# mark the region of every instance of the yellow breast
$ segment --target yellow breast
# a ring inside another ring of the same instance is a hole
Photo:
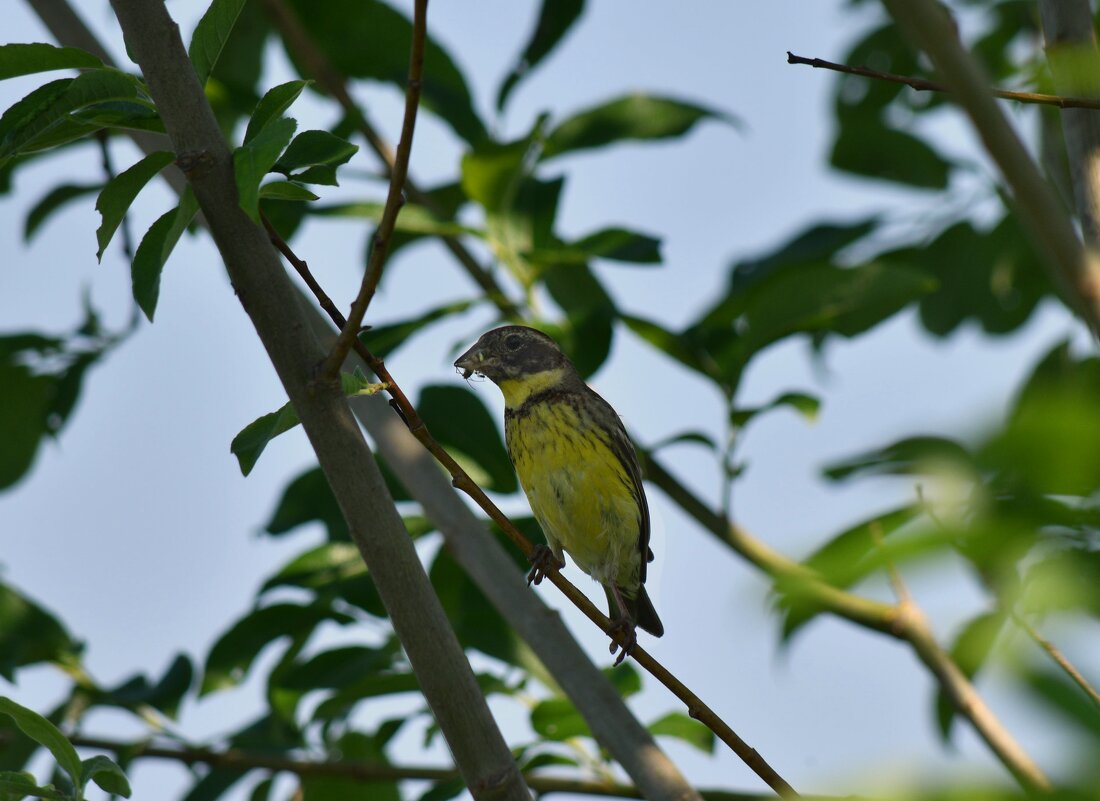
[[[609,436],[584,413],[582,397],[570,394],[523,406],[522,401],[540,389],[523,390],[514,386],[511,392],[505,390],[506,400],[514,412],[506,419],[506,438],[508,449],[533,512],[552,544],[560,544],[580,568],[602,584],[613,580],[628,591],[640,584],[640,512],[629,474],[609,446]],[[510,396],[524,398],[513,407]]]

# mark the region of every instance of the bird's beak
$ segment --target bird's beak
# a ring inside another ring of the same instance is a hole
[[[454,362],[454,366],[461,371],[463,378],[469,378],[473,372],[481,372],[485,365],[486,359],[485,354],[480,347],[476,344],[465,352]]]

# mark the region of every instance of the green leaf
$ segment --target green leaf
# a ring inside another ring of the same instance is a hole
[[[30,151],[41,145],[41,140],[49,137],[52,130],[71,120],[70,114],[91,105],[111,101],[137,99],[138,91],[134,78],[110,67],[85,71],[76,78],[51,82],[35,90],[7,110],[0,119],[0,164],[24,151]],[[94,130],[94,126],[82,125],[71,136],[76,137]],[[51,146],[64,141],[63,137],[49,142]]]
[[[234,171],[238,190],[240,206],[255,222],[259,223],[259,186],[265,175],[270,171],[290,141],[297,125],[296,121],[290,118],[281,118],[268,124],[252,139],[234,151]]]
[[[408,72],[412,25],[403,14],[380,0],[327,0],[323,4],[307,0],[292,0],[291,4],[303,26],[328,57],[339,72],[349,77],[374,79],[392,84],[404,93]],[[463,74],[443,48],[429,35],[426,43],[421,98],[421,106],[439,116],[465,141],[474,144],[486,138],[485,126],[477,115]],[[304,76],[306,71],[290,47],[287,52]]]
[[[394,641],[382,647],[350,646],[336,648],[319,653],[304,661],[294,663],[278,676],[278,685],[293,690],[306,691],[317,689],[339,689],[347,686],[370,674],[374,674],[392,668],[400,646]]]
[[[374,355],[380,358],[386,358],[414,336],[424,331],[433,323],[464,311],[479,302],[471,300],[442,305],[409,320],[392,324],[373,326],[359,335],[360,340],[367,346]]]
[[[131,270],[133,296],[149,321],[153,320],[159,296],[160,282],[163,269],[175,246],[198,212],[198,203],[191,188],[187,187],[181,196],[179,206],[158,218],[142,238],[134,257]]]
[[[249,120],[244,139],[245,144],[250,142],[271,123],[280,119],[302,92],[304,88],[313,82],[305,80],[294,80],[276,86],[266,92],[255,108]]]
[[[29,242],[49,217],[55,212],[74,201],[89,194],[96,193],[103,188],[103,184],[75,184],[67,183],[57,186],[40,199],[30,210],[27,215],[24,227],[24,240]]]
[[[109,181],[100,193],[95,206],[103,220],[96,233],[98,242],[97,259],[101,261],[103,254],[136,197],[149,181],[175,160],[175,154],[170,151],[158,151],[145,157]]]
[[[50,801],[71,801],[71,796],[67,793],[62,793],[52,786],[38,786],[33,773],[18,771],[0,771],[0,801],[19,801],[28,796],[46,799]]]
[[[0,697],[0,713],[10,716],[23,733],[49,750],[59,765],[71,778],[78,787],[81,774],[81,761],[75,749],[69,741],[54,724],[34,711],[20,705],[9,698]]]
[[[218,639],[208,655],[199,696],[221,689],[237,685],[244,678],[253,662],[263,648],[282,637],[305,638],[323,621],[330,620],[342,624],[353,622],[353,618],[320,604],[304,605],[282,603],[254,610],[238,621]]]
[[[398,212],[395,225],[395,231],[413,234],[437,236],[457,236],[468,234],[483,236],[482,232],[452,221],[441,219],[423,206],[406,202]],[[381,220],[385,204],[380,202],[356,202],[343,204],[322,206],[311,209],[311,213],[320,216],[355,217],[368,219],[377,222]]]
[[[259,197],[263,199],[287,201],[314,201],[320,199],[317,195],[299,184],[288,181],[277,181],[260,186]]]
[[[53,614],[6,584],[0,583],[0,676],[14,683],[16,668],[44,662],[70,666],[78,663],[81,647]]]
[[[637,93],[622,97],[583,111],[562,122],[550,132],[545,141],[542,154],[543,161],[567,153],[606,146],[627,140],[652,141],[678,137],[686,133],[700,121],[710,119],[736,124],[734,118],[725,113],[672,98]]]
[[[344,801],[359,798],[375,801],[401,801],[402,797],[395,781],[364,781],[355,777],[305,776],[301,781],[302,796],[305,801]],[[342,735],[334,747],[344,760],[365,764],[388,764],[386,753],[373,737],[358,732],[350,731]]]
[[[594,374],[609,355],[617,311],[611,298],[587,264],[556,263],[544,269],[540,276],[551,296],[566,314],[566,325],[560,330],[548,332],[557,340],[584,378]]]
[[[305,552],[289,562],[275,574],[266,580],[261,589],[261,594],[278,587],[297,587],[313,591],[317,597],[339,597],[376,617],[385,618],[387,614],[376,587],[356,546],[348,542],[327,542]]]
[[[43,43],[34,43],[28,44],[14,43],[0,46],[0,80],[30,74],[62,69],[86,69],[102,67],[103,65],[99,58],[85,51],[72,47],[60,47]]]
[[[974,460],[966,448],[956,441],[940,437],[923,436],[903,439],[883,448],[874,450],[836,462],[824,468],[822,472],[825,477],[834,481],[846,480],[856,476],[881,475],[922,475],[950,471],[973,472]]]
[[[682,713],[672,712],[649,724],[647,728],[653,735],[675,737],[708,754],[713,754],[717,738],[713,732],[700,722]]]
[[[552,698],[538,702],[530,713],[530,723],[535,732],[549,740],[560,741],[576,737],[592,737],[591,733],[586,722],[570,700],[566,698]]]
[[[247,476],[251,471],[269,442],[275,437],[297,426],[300,421],[291,403],[288,402],[274,412],[263,415],[248,425],[235,436],[231,444],[231,452],[237,457],[242,474]]]
[[[1033,669],[1024,676],[1027,686],[1035,697],[1042,702],[1062,720],[1074,726],[1079,733],[1093,737],[1093,742],[1100,741],[1100,709],[1088,699],[1081,689],[1062,675],[1051,670],[1041,669]]]
[[[5,444],[0,450],[0,490],[12,486],[27,473],[34,461],[42,435],[45,431],[51,396],[57,384],[53,376],[35,374],[24,365],[0,362],[0,441]]]
[[[713,452],[717,453],[718,447],[713,437],[706,433],[701,431],[687,431],[663,439],[643,450],[649,453],[655,453],[661,449],[678,444],[689,443],[693,443],[701,445]]]
[[[463,793],[466,789],[466,783],[460,778],[442,780],[435,783],[416,800],[418,801],[447,801]]]
[[[422,389],[417,410],[437,441],[466,468],[473,467],[479,483],[486,489],[506,494],[514,492],[519,488],[516,476],[498,429],[481,400],[466,387],[434,385]]]
[[[730,423],[736,427],[742,427],[759,414],[779,408],[786,407],[792,408],[810,422],[816,421],[821,403],[819,398],[805,393],[795,392],[788,392],[781,394],[771,401],[761,406],[741,408],[736,408],[730,411]]]
[[[539,264],[552,264],[556,262],[582,263],[591,258],[596,258],[636,264],[661,264],[660,239],[620,228],[608,228],[596,232],[572,243],[557,247],[551,247],[524,253],[525,258]]]
[[[952,660],[968,679],[973,679],[991,654],[994,645],[1005,623],[1005,614],[1001,611],[993,611],[980,614],[966,623],[957,636],[950,650]],[[937,685],[935,697],[935,707],[938,729],[945,742],[950,740],[952,726],[957,710],[941,686]]]
[[[97,755],[83,761],[81,767],[80,786],[85,787],[89,781],[93,781],[96,785],[106,792],[128,798],[131,794],[131,789],[128,779],[120,767],[107,757],[102,755]]]
[[[313,720],[320,721],[345,718],[359,702],[367,699],[390,695],[421,692],[420,685],[414,673],[390,673],[370,674],[341,689],[319,704],[314,711]]]
[[[337,168],[349,161],[359,148],[344,139],[322,130],[310,130],[301,133],[296,136],[274,166],[274,170],[302,182],[337,186],[336,175]]]
[[[919,188],[943,189],[947,187],[952,165],[924,141],[911,134],[882,125],[842,125],[830,157],[830,164],[837,169],[863,176],[900,183]]]
[[[279,536],[309,523],[319,522],[325,526],[329,541],[350,542],[350,537],[343,515],[320,468],[316,467],[307,470],[291,481],[284,490],[274,514],[265,527],[265,531],[272,536]]]
[[[641,339],[687,367],[709,377],[718,371],[709,365],[710,358],[702,349],[698,349],[689,339],[681,334],[671,331],[656,322],[636,316],[619,312],[619,319],[636,335]]]
[[[520,82],[530,75],[549,53],[558,45],[584,11],[584,0],[543,0],[535,29],[522,54],[502,83],[497,93],[496,106],[498,112],[503,111],[512,92]]]
[[[201,84],[205,84],[225,45],[236,22],[247,0],[213,0],[195,28],[188,50],[188,54]]]

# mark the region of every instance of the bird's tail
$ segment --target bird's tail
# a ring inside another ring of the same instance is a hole
[[[646,591],[645,587],[641,584],[637,596],[631,598],[624,595],[623,599],[631,618],[637,626],[656,637],[661,637],[664,632],[664,628]],[[616,615],[618,607],[611,589],[605,585],[605,591],[612,617]]]

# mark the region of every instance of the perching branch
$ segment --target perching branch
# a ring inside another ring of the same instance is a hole
[[[146,742],[136,743],[91,736],[76,735],[69,738],[75,746],[125,755],[127,759],[149,758],[173,761],[190,766],[201,764],[214,769],[246,771],[256,769],[288,773],[302,777],[340,777],[365,782],[431,781],[444,782],[460,778],[459,772],[454,767],[415,766],[356,761],[326,761],[280,757],[233,748],[223,750],[193,747],[165,747]],[[523,777],[530,789],[539,794],[564,793],[600,797],[646,799],[637,786],[614,782],[526,773]],[[767,801],[771,796],[755,793],[714,789],[701,791],[700,796],[707,801]],[[810,796],[806,801],[840,801],[838,797]]]
[[[381,359],[374,356],[357,337],[352,343],[356,352],[383,384],[409,430],[450,474],[454,485],[472,498],[528,558],[534,555],[535,547],[432,436],[418,413]],[[704,724],[782,798],[800,797],[785,780],[721,718],[684,684],[638,644],[629,653],[638,664],[684,702],[690,715]],[[621,647],[626,645],[626,635],[618,628],[579,590],[554,567],[545,575],[578,609]],[[332,302],[311,276],[307,280],[308,264],[296,256],[288,245],[280,240],[276,246],[289,260],[310,287],[315,289],[319,304],[333,315],[333,323],[343,330],[346,326]]]
[[[337,382],[320,382],[310,379],[323,354],[302,313],[296,293],[264,231],[250,220],[239,205],[231,154],[186,53],[177,28],[161,0],[111,0],[129,49],[141,68],[178,157],[194,165],[187,175],[238,295],[250,317],[309,438],[355,542],[368,565],[428,703],[473,797],[480,799],[529,799],[529,794],[509,750],[494,721],[463,652],[428,581],[418,557]]]
[[[882,0],[903,34],[928,55],[954,100],[967,113],[986,150],[998,166],[1010,190],[1014,205],[1039,248],[1052,279],[1060,289],[1067,305],[1080,316],[1096,336],[1100,336],[1100,263],[1084,249],[1055,192],[1042,175],[990,92],[989,82],[980,65],[962,45],[953,22],[944,8],[933,0]]]
[[[352,341],[357,337],[365,315],[380,279],[399,212],[404,203],[404,191],[421,92],[426,38],[426,19],[428,0],[415,0],[405,105],[402,129],[391,173],[388,194],[381,218],[373,237],[367,266],[358,295],[353,303],[348,317],[320,372],[323,378],[335,380],[352,346]]]
[[[284,0],[261,0],[269,18],[280,33],[286,46],[317,81],[317,85],[334,98],[340,105],[382,163],[387,175],[392,175],[397,161],[393,150],[371,123],[363,110],[355,101],[348,90],[347,81],[302,25],[296,14]],[[457,236],[444,235],[438,238],[491,301],[497,305],[506,319],[516,321],[521,319],[521,313],[489,271],[485,269]],[[431,194],[423,190],[410,176],[406,175],[405,189],[411,200],[436,214],[444,212]]]
[[[834,71],[881,81],[905,85],[916,91],[927,91],[941,93],[946,93],[951,90],[945,85],[914,76],[907,76],[871,69],[864,66],[854,66],[829,61],[818,58],[810,58],[799,56],[787,50],[787,63]],[[1100,99],[1081,97],[1074,97],[1008,90],[993,88],[989,90],[995,97],[1030,104],[1046,105],[1064,108],[1100,109]],[[1056,4],[1062,0],[1051,0]]]

